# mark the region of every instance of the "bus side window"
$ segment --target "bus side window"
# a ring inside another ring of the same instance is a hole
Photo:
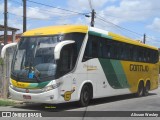
[[[127,56],[127,51],[126,44],[124,43],[122,43],[122,49],[121,58],[122,60],[126,60]]]
[[[99,48],[98,40],[97,40],[93,38],[92,41],[92,57],[94,58],[98,58],[98,46]]]
[[[157,63],[159,61],[158,57],[159,59],[158,52],[158,51],[153,50],[153,63]]]
[[[138,59],[138,57],[137,46],[133,46],[133,58],[132,56],[133,60],[133,61],[137,61]]]
[[[150,62],[150,56],[149,58],[150,54],[148,49],[146,49],[146,55],[145,53],[146,57],[146,62]]]
[[[144,62],[147,62],[148,61],[147,54],[147,49],[144,48]]]
[[[98,54],[99,50],[98,52],[99,48],[99,42],[96,36],[94,36],[90,35],[88,39],[84,54],[82,62],[84,62],[90,59],[94,58],[98,58]]]
[[[115,47],[113,42],[109,42],[107,47],[108,51],[107,50],[108,54],[108,58],[113,59],[115,55],[114,53],[115,51]]]

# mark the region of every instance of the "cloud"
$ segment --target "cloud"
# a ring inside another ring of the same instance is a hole
[[[103,10],[99,11],[99,14],[103,17],[104,17],[113,22],[117,24],[119,24],[123,22],[134,21],[142,21],[148,18],[153,15],[154,15],[152,10],[151,9],[155,8],[155,7],[157,3],[152,1],[140,0],[123,0],[117,5],[112,5],[108,7],[107,7]],[[157,1],[159,0],[155,0],[153,1]],[[159,4],[160,2],[160,1],[158,2]]]
[[[27,10],[27,16],[28,18],[43,19],[43,20],[48,19],[50,18],[49,14],[47,14],[41,11],[39,7],[28,7]],[[19,16],[23,16],[23,7],[21,6],[16,7],[11,4],[8,6],[9,10],[8,8],[9,13],[15,14],[15,15]]]
[[[3,12],[4,8],[4,3],[1,3],[0,6],[0,12]]]
[[[22,19],[23,13],[23,7],[21,6],[16,6],[10,3],[8,3],[8,26],[13,27],[20,29],[20,32],[22,32],[23,27],[22,23],[23,23],[22,21],[23,17]],[[28,7],[27,11],[27,15],[28,19],[26,20],[34,19],[38,19],[43,20],[50,19],[51,15],[45,13],[40,10],[40,8],[36,7]],[[0,12],[2,12],[3,14],[4,10],[4,3],[1,3],[0,6]],[[0,24],[2,24],[3,26],[4,22],[3,18],[0,18]],[[30,26],[30,24],[27,24],[28,29]]]
[[[146,43],[150,45],[155,46],[160,48],[159,44],[160,42],[159,38],[157,38],[154,36],[147,36],[146,39]]]
[[[90,8],[89,0],[68,0],[68,8],[73,9],[71,10],[75,10],[81,12],[86,11],[90,12],[91,11]],[[95,9],[99,9],[103,7],[106,3],[113,2],[117,1],[118,0],[90,0],[93,8]]]
[[[69,12],[64,11],[54,8],[38,7],[27,7],[27,28],[29,28],[31,27],[32,30],[32,26],[28,23],[30,23],[30,20],[43,20],[47,22],[49,21],[47,20],[51,20],[54,19],[55,23],[58,22],[58,19],[64,17],[70,17],[71,14],[67,13]],[[22,26],[23,21],[21,20],[23,20],[22,15],[23,17],[23,7],[21,6],[16,6],[13,4],[9,2],[8,5],[8,25],[11,27],[15,27],[21,29],[22,32],[23,24]],[[0,3],[0,13],[3,13],[4,11],[4,3]],[[0,19],[0,24],[4,25],[4,21],[2,17]],[[74,15],[73,13],[72,15]],[[64,19],[63,20],[64,22]]]
[[[160,32],[160,18],[156,18],[158,17],[154,18],[153,22],[149,25],[146,27],[148,28],[155,31]]]

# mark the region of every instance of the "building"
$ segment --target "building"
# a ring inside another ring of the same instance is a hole
[[[16,33],[19,29],[18,28],[8,27],[7,26],[7,31],[9,31],[13,34],[9,35],[7,35],[8,39],[7,38],[7,43],[15,42],[19,37],[20,39],[20,35],[19,33],[17,37],[16,38]],[[4,43],[4,35],[0,35],[0,43]],[[3,31],[4,31],[4,25],[0,25],[0,32]]]
[[[13,40],[13,36],[11,35],[7,35],[7,43],[18,42],[21,36],[21,34],[16,34],[14,39],[16,40]],[[4,35],[0,35],[0,43],[4,43]]]

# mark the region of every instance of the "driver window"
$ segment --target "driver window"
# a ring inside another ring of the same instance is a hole
[[[71,69],[72,71],[74,67],[76,62],[76,57],[77,57],[76,53],[75,44],[69,44],[71,45],[67,45],[62,48],[60,58],[59,64],[60,68],[59,67],[60,75],[63,75],[71,71]]]

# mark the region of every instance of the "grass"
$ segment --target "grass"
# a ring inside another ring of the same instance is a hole
[[[16,104],[15,102],[10,100],[4,99],[0,99],[0,106],[12,106]]]
[[[0,58],[0,65],[3,65],[4,63],[2,58]]]

